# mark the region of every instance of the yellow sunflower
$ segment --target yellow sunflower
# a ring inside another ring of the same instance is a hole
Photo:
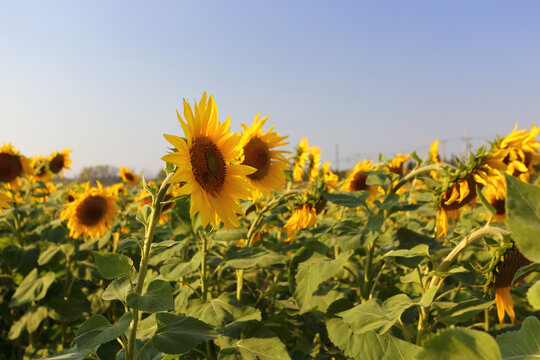
[[[439,142],[439,141],[437,138],[434,142],[430,142],[430,145],[429,158],[431,162],[436,164],[442,162],[440,157],[438,148]]]
[[[307,139],[303,137],[297,147],[295,156],[293,158],[293,180],[297,182],[302,181],[304,173],[304,167],[309,156],[309,143]]]
[[[252,187],[245,176],[256,172],[254,168],[233,162],[241,156],[242,150],[240,144],[241,134],[230,134],[230,117],[223,123],[218,122],[218,111],[211,94],[208,100],[205,92],[199,103],[195,103],[194,112],[185,98],[183,101],[185,122],[177,111],[177,115],[184,132],[185,139],[172,135],[163,135],[179,151],[162,156],[162,160],[177,165],[178,169],[170,182],[182,182],[186,184],[179,190],[181,194],[190,194],[190,214],[192,218],[198,211],[203,226],[210,224],[215,228],[222,221],[227,229],[239,225],[237,213],[243,213],[238,200],[251,198]]]
[[[31,167],[33,171],[33,177],[38,181],[47,182],[53,175],[49,168],[49,164],[46,158],[42,156],[36,156],[31,159]]]
[[[535,141],[540,132],[540,128],[536,128],[533,124],[530,131],[524,130],[517,131],[517,123],[512,132],[500,141],[497,145],[497,147],[505,158],[501,161],[507,166],[505,172],[510,175],[516,177],[525,182],[529,182],[530,174],[534,171],[534,167],[540,160],[540,154],[539,150],[540,142]]]
[[[72,162],[71,161],[70,156],[71,150],[66,148],[60,152],[54,152],[49,158],[49,169],[54,175],[59,174],[63,177],[64,171],[69,169]]]
[[[10,206],[8,202],[9,202],[13,201],[9,198],[9,196],[4,193],[0,191],[0,210],[3,214],[4,212],[3,208],[9,208]]]
[[[406,162],[410,160],[410,156],[409,154],[403,155],[399,152],[394,158],[390,160],[386,166],[388,171],[396,174],[401,175],[403,174],[403,167]]]
[[[330,168],[331,164],[331,162],[324,162],[321,168],[322,173],[323,175],[323,179],[327,187],[327,191],[332,190],[336,190],[336,188],[338,181],[338,175],[334,174]]]
[[[506,191],[506,187],[504,182],[499,189],[492,186],[486,187],[483,194],[488,203],[494,208],[496,212],[491,221],[504,223],[506,218],[505,209]]]
[[[0,183],[8,184],[13,187],[18,186],[18,178],[31,174],[31,169],[29,160],[18,152],[17,149],[10,144],[5,143],[0,149]]]
[[[113,195],[109,189],[103,189],[102,185],[98,182],[97,187],[90,187],[89,183],[86,184],[84,194],[75,197],[73,201],[69,202],[61,214],[61,220],[67,220],[67,225],[70,230],[70,237],[77,238],[83,235],[85,242],[88,236],[94,239],[103,235],[112,224],[117,214],[117,204],[116,206],[117,197]]]
[[[356,191],[368,190],[370,194],[370,198],[374,198],[378,191],[377,186],[371,186],[366,184],[367,179],[368,175],[364,174],[367,172],[376,170],[377,166],[373,165],[372,161],[364,160],[357,163],[352,171],[349,175],[342,187],[342,190],[351,192]]]
[[[121,176],[123,181],[129,184],[137,184],[139,181],[139,177],[126,167],[122,166],[119,170]]]
[[[306,204],[303,205],[303,206],[295,210],[294,212],[285,224],[284,228],[288,236],[285,242],[292,243],[297,232],[298,232],[302,229],[310,227],[315,227],[317,222],[316,221],[317,214],[315,208],[312,207]]]
[[[53,182],[49,181],[45,182],[43,187],[38,187],[33,189],[32,191],[34,196],[41,202],[45,202],[48,200],[49,196],[57,192],[57,190],[58,190],[56,186]]]
[[[497,309],[498,318],[501,326],[504,320],[505,311],[509,316],[513,324],[515,320],[515,314],[513,306],[513,302],[510,290],[514,276],[519,269],[532,263],[531,261],[524,257],[515,245],[503,255],[496,266],[494,273],[495,300]],[[517,278],[514,284],[515,285],[534,270],[532,270]]]
[[[436,220],[436,229],[437,237],[447,234],[449,217],[451,219],[459,219],[460,215],[460,209],[464,206],[474,201],[476,197],[476,183],[473,177],[471,176],[458,180],[445,191],[442,194],[439,205],[439,213]]]
[[[319,147],[318,146],[314,146],[310,149],[310,153],[308,159],[308,165],[307,169],[309,173],[309,181],[311,182],[315,181],[319,174],[319,167],[321,163],[320,158],[321,160],[321,151]]]
[[[242,164],[252,167],[256,169],[254,173],[247,175],[248,181],[253,185],[254,191],[254,198],[258,198],[262,195],[270,196],[272,190],[280,190],[286,180],[285,171],[288,165],[288,161],[284,155],[288,151],[280,150],[276,150],[277,147],[289,144],[283,141],[288,137],[273,131],[274,127],[269,128],[263,135],[262,129],[268,117],[259,119],[260,114],[256,114],[251,127],[244,124],[241,125],[244,130],[240,145],[242,147],[244,156]]]

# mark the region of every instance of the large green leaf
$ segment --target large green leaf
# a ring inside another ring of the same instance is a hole
[[[282,360],[291,359],[284,344],[276,336],[271,338],[255,338],[241,339],[234,344],[234,348],[228,348],[221,351],[218,357],[218,360],[278,360]]]
[[[149,283],[146,293],[143,296],[133,292],[127,295],[127,303],[129,307],[139,310],[150,312],[173,310],[174,306],[173,302],[172,287],[168,281],[156,279]]]
[[[87,356],[91,353],[91,349],[83,349],[79,350],[76,345],[71,348],[67,349],[65,349],[60,352],[50,356],[45,359],[50,360],[74,360],[93,359],[88,357]]]
[[[300,313],[304,313],[314,308],[315,306],[312,301],[313,299],[313,294],[318,288],[320,284],[334,276],[340,272],[353,252],[342,252],[336,259],[332,259],[324,257],[320,257],[312,258],[299,264],[296,276],[296,287],[294,295],[300,309]]]
[[[99,271],[105,279],[112,280],[124,275],[130,278],[132,268],[133,264],[132,260],[128,257],[124,255],[120,254],[108,253],[103,253],[92,251]]]
[[[26,329],[28,333],[32,333],[37,330],[40,324],[47,316],[48,312],[46,307],[42,306],[37,307],[35,306],[31,306],[22,317],[19,318],[11,327],[9,331],[8,338],[11,340],[15,340],[21,335],[23,330]]]
[[[482,311],[488,308],[494,304],[494,300],[486,300],[488,301],[477,299],[469,299],[456,304],[453,306],[445,308],[440,307],[436,305],[439,315],[440,321],[447,325],[453,325],[470,320],[476,315]]]
[[[515,178],[505,174],[507,187],[506,212],[506,222],[513,238],[516,242],[522,254],[531,261],[540,262],[540,246],[537,245],[540,238],[540,188],[523,182]]]
[[[268,253],[265,249],[258,247],[240,247],[232,246],[225,252],[225,262],[224,267],[229,267],[235,269],[247,269],[257,265]]]
[[[497,336],[496,340],[500,348],[503,359],[525,360],[540,359],[540,322],[537,317],[530,316],[525,319],[521,327],[518,331],[511,331]]]
[[[325,198],[329,201],[335,204],[351,208],[355,208],[359,206],[364,205],[369,195],[368,191],[351,192],[339,191],[329,193],[324,193],[323,196]]]
[[[460,328],[451,328],[442,330],[437,334],[428,338],[424,344],[424,348],[418,355],[417,360],[431,360],[435,359],[440,360],[501,360],[501,354],[494,338],[487,333],[475,330]]]
[[[527,293],[527,298],[529,302],[530,305],[536,310],[540,310],[540,280],[538,280],[534,285],[530,287]]]
[[[232,294],[223,293],[217,298],[212,299],[208,303],[198,299],[190,301],[187,314],[207,323],[217,327],[222,327],[226,324],[234,321],[261,320],[261,315],[260,311],[250,306],[241,305]]]
[[[27,275],[19,285],[12,297],[9,307],[15,307],[34,301],[40,300],[44,298],[48,289],[55,279],[55,274],[52,272],[48,272],[42,277],[38,278],[38,270],[35,268]]]
[[[101,315],[95,315],[88,319],[79,329],[74,340],[79,350],[80,349],[90,349],[115,339],[124,334],[128,328],[132,318],[131,312],[127,312],[121,317],[116,325],[112,326],[105,317]]]
[[[329,337],[332,342],[348,356],[354,359],[377,360],[405,360],[414,359],[421,349],[417,346],[399,339],[389,334],[381,335],[371,331],[360,333],[354,330],[351,325],[338,318],[331,318],[326,320],[326,325]]]
[[[110,301],[115,300],[119,300],[123,303],[126,304],[128,294],[130,293],[132,288],[130,280],[125,276],[119,278],[112,281],[107,287],[102,295],[102,299]]]
[[[158,327],[156,332],[152,339],[152,344],[155,349],[167,354],[182,354],[189,351],[203,342],[214,339],[217,335],[214,329],[209,325],[201,321],[194,318],[180,315],[175,315],[167,313],[156,313],[156,319]]]

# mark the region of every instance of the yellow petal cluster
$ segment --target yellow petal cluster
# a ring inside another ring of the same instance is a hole
[[[305,204],[300,208],[296,209],[292,215],[285,224],[284,228],[288,236],[285,242],[292,242],[297,232],[303,229],[316,226],[317,221],[316,220],[317,215],[316,210],[312,207],[306,204]]]

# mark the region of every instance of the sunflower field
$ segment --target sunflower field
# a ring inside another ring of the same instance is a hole
[[[469,157],[443,161],[438,154],[438,141],[432,142],[429,154],[422,158],[416,153],[359,162],[347,173],[334,173],[329,162],[321,164],[321,150],[304,139],[290,152],[284,150],[289,141],[271,126],[269,118],[258,116],[238,134],[230,131],[230,118],[220,121],[213,97],[205,94],[194,105],[185,100],[179,113],[179,133],[163,135],[171,147],[163,156],[164,177],[151,181],[123,166],[119,171],[123,182],[111,185],[59,181],[71,164],[69,148],[46,156],[26,157],[8,142],[0,148],[0,349],[0,359],[90,359],[113,360],[201,359],[473,359],[527,359],[540,358],[540,176],[539,128],[515,129],[470,153]]]

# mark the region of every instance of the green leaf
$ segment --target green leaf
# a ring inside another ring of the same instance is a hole
[[[393,250],[390,251],[385,254],[384,257],[392,256],[393,257],[402,257],[409,258],[413,257],[422,256],[429,257],[429,246],[424,244],[420,244],[408,250],[405,249]]]
[[[127,303],[129,307],[139,310],[150,312],[154,312],[172,310],[174,309],[172,290],[170,283],[168,281],[156,279],[149,283],[146,293],[142,296],[136,293],[130,293],[127,297]]]
[[[364,205],[369,195],[368,191],[351,192],[339,191],[329,193],[324,193],[323,196],[325,198],[329,201],[335,204],[351,208],[355,208]]]
[[[190,301],[189,306],[187,310],[187,314],[207,323],[217,327],[223,327],[224,325],[234,321],[261,320],[261,315],[260,311],[250,306],[242,305],[236,300],[235,295],[224,293],[208,302],[204,302],[198,299]]]
[[[88,359],[90,360],[93,358],[87,357],[91,352],[91,349],[85,349],[79,350],[76,345],[71,348],[67,349],[65,349],[60,352],[50,356],[45,359],[50,360],[84,360]]]
[[[149,218],[152,211],[152,208],[148,205],[144,205],[144,206],[140,208],[136,216],[136,219],[141,223],[146,226],[147,226],[149,222]]]
[[[15,340],[21,335],[23,330],[26,329],[28,333],[32,333],[36,331],[42,321],[47,318],[48,311],[46,307],[42,306],[37,307],[32,305],[21,318],[14,323],[11,327],[9,331],[8,338],[11,340]]]
[[[316,240],[310,240],[297,250],[291,260],[288,271],[288,280],[289,286],[291,293],[294,293],[297,285],[296,280],[296,276],[298,269],[299,264],[307,260],[312,257],[325,257],[329,250],[327,246],[320,242]]]
[[[503,359],[509,359],[530,360],[540,358],[540,321],[535,316],[530,316],[525,319],[521,327],[518,331],[511,331],[497,336],[496,341],[498,343]]]
[[[534,285],[530,287],[527,293],[527,298],[529,302],[530,305],[536,310],[540,310],[540,280],[538,280]]]
[[[254,338],[242,339],[234,344],[235,347],[241,356],[239,359],[250,360],[282,360],[291,359],[284,344],[276,336],[271,338]]]
[[[296,284],[297,284],[294,295],[300,309],[301,314],[311,310],[316,305],[312,303],[313,294],[318,288],[320,284],[334,276],[340,272],[351,255],[352,251],[340,253],[335,260],[327,258],[313,258],[301,263],[298,267],[298,272],[296,275]]]
[[[424,344],[424,348],[418,355],[417,360],[431,360],[435,359],[440,360],[501,360],[501,353],[494,338],[487,333],[480,331],[461,328],[451,328],[442,330],[437,334],[427,339]]]
[[[51,261],[55,256],[57,253],[62,252],[62,248],[56,244],[49,244],[49,246],[46,250],[41,253],[38,259],[38,265],[44,265]]]
[[[130,278],[133,263],[131,259],[126,256],[121,254],[107,253],[102,253],[94,251],[93,252],[97,267],[99,271],[105,279],[112,280],[124,275],[129,278]]]
[[[126,304],[128,294],[131,292],[131,281],[125,276],[123,276],[114,280],[109,284],[105,290],[102,295],[102,299],[109,301],[115,300],[119,300],[123,303]]]
[[[530,272],[531,272],[540,266],[540,264],[536,263],[533,263],[528,265],[520,267],[513,277],[512,284],[513,284],[520,278],[526,274],[527,274]]]
[[[401,284],[402,283],[414,283],[420,285],[422,285],[421,276],[418,270],[418,268],[414,268],[414,270],[409,273],[405,275],[400,277]]]
[[[540,262],[540,246],[538,246],[538,239],[540,239],[540,188],[523,182],[515,178],[505,174],[507,187],[506,212],[506,222],[512,237],[516,242],[521,252],[525,257],[534,262]]]
[[[156,319],[158,327],[155,334],[152,338],[152,344],[155,349],[167,354],[182,354],[189,351],[203,342],[213,339],[218,335],[212,327],[201,321],[194,318],[180,315],[175,315],[167,313],[156,313]]]
[[[476,193],[479,197],[483,205],[490,215],[492,218],[495,214],[496,216],[496,210],[487,200],[481,190],[480,186],[478,185],[476,185]]]
[[[95,315],[88,319],[79,329],[74,340],[77,345],[78,349],[90,349],[115,339],[124,334],[128,328],[132,318],[131,312],[127,312],[121,317],[116,325],[112,326],[104,316],[100,315]]]
[[[467,321],[473,318],[477,314],[493,305],[495,301],[486,301],[478,299],[470,299],[461,302],[449,308],[444,309],[436,305],[439,315],[439,317],[441,322],[447,325],[453,325]]]
[[[348,356],[354,359],[371,360],[405,360],[414,359],[421,349],[420,347],[397,338],[389,334],[381,335],[371,331],[362,333],[357,332],[348,324],[339,318],[331,318],[326,320],[326,325],[329,337],[332,342]]]
[[[247,269],[257,265],[268,253],[265,249],[258,247],[240,247],[232,246],[225,252],[225,262],[224,267],[229,267],[235,269]]]
[[[42,277],[38,278],[38,270],[35,268],[26,276],[17,288],[11,299],[10,308],[19,306],[34,301],[42,300],[46,295],[48,289],[55,279],[55,274],[52,272],[48,272]]]

